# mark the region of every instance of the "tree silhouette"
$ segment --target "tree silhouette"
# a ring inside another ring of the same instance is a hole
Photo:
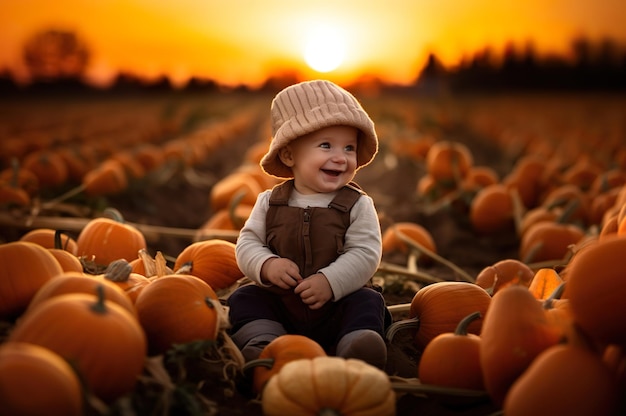
[[[87,46],[74,32],[54,29],[48,29],[35,34],[25,42],[23,53],[23,58],[31,76],[34,81],[73,80],[79,80],[85,72],[89,59],[89,52]]]

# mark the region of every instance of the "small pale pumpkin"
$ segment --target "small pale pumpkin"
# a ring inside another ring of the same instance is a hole
[[[315,416],[326,413],[339,415],[382,416],[395,414],[396,397],[388,377],[384,372],[360,360],[326,356],[309,359],[300,359],[289,362],[274,376],[268,382],[263,392],[262,403],[263,413],[268,416],[301,415]]]

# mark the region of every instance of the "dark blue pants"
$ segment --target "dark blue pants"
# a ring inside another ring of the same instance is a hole
[[[230,332],[234,333],[245,324],[260,319],[265,319],[281,323],[288,333],[307,336],[320,344],[328,354],[333,354],[335,346],[342,337],[348,333],[356,330],[367,329],[373,330],[383,336],[386,328],[391,322],[391,316],[386,307],[383,296],[374,289],[364,287],[335,302],[329,301],[321,308],[317,310],[312,310],[301,301],[300,297],[291,291],[277,293],[255,285],[248,285],[239,288],[228,298],[229,318],[232,327]]]

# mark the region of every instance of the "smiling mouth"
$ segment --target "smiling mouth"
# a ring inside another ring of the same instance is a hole
[[[322,169],[323,172],[328,175],[331,176],[337,177],[338,176],[341,174],[341,171],[334,170],[330,170]]]

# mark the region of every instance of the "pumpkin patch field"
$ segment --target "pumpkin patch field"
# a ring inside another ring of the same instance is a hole
[[[376,124],[380,147],[374,162],[358,171],[355,180],[376,203],[381,226],[383,258],[371,282],[381,290],[394,319],[386,334],[388,361],[384,372],[359,361],[329,357],[313,340],[297,335],[282,336],[269,345],[258,360],[246,363],[230,338],[226,300],[235,288],[250,282],[235,264],[235,241],[259,193],[279,183],[262,172],[258,164],[269,143],[269,107],[274,92],[248,91],[105,93],[23,96],[0,100],[0,414],[103,415],[464,415],[614,415],[626,413],[626,97],[609,94],[479,94],[428,96],[418,91],[393,89],[375,93],[354,91]]]

